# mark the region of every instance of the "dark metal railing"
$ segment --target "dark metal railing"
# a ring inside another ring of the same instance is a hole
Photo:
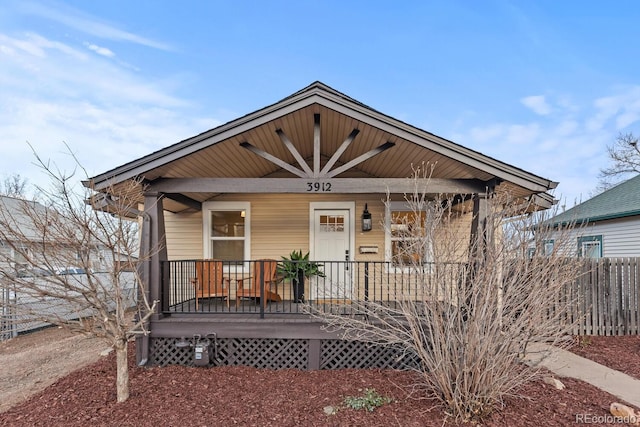
[[[167,314],[209,313],[214,314],[255,314],[261,317],[281,315],[308,314],[309,310],[328,311],[350,314],[357,313],[359,304],[369,302],[393,303],[403,298],[426,299],[437,295],[438,283],[443,281],[443,274],[434,270],[443,266],[428,265],[399,267],[387,262],[365,261],[316,261],[310,266],[308,261],[285,261],[265,260],[237,261],[202,260],[165,261],[162,266],[162,311]],[[451,264],[447,273],[452,283],[457,280],[461,270],[461,264]]]

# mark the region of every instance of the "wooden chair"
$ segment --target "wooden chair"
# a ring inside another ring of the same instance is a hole
[[[261,289],[263,289],[264,295],[262,302],[263,307],[266,307],[267,301],[283,301],[277,291],[276,284],[282,280],[282,278],[278,278],[276,273],[277,267],[277,261],[270,259],[255,260],[253,269],[252,276],[237,280],[236,301],[236,307],[239,307],[240,298],[251,298],[257,301],[261,299]],[[245,282],[249,283],[246,288]]]
[[[225,284],[225,279],[223,273],[223,264],[221,260],[208,260],[196,261],[195,264],[196,277],[190,280],[195,289],[196,311],[199,307],[199,299],[204,298],[224,298],[229,308],[229,293],[228,288]]]

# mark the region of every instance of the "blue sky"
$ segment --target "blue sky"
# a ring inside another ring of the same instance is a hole
[[[634,0],[600,1],[457,0],[402,2],[356,1],[154,1],[150,0],[58,1],[3,0],[0,12],[0,173],[19,173],[33,183],[43,184],[44,175],[35,168],[30,144],[41,157],[70,172],[73,164],[63,144],[69,145],[89,175],[97,174],[273,103],[318,80],[386,114],[533,173],[561,182],[555,194],[568,208],[577,200],[587,198],[597,185],[598,170],[607,165],[606,147],[621,132],[640,133],[640,3]]]

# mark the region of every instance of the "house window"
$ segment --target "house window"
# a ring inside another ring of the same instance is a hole
[[[32,255],[28,248],[25,244],[20,243],[15,245],[13,251],[13,256],[12,256],[15,268],[26,268],[28,264],[28,259],[26,258]]]
[[[205,245],[204,252],[206,258],[213,258],[225,261],[225,265],[242,265],[242,261],[250,259],[250,235],[249,231],[250,215],[250,204],[246,202],[210,202],[204,204],[203,209],[205,216],[204,227]]]
[[[536,254],[536,250],[535,247],[530,247],[528,248],[527,249],[527,257],[528,259],[532,259],[535,255]]]
[[[76,259],[77,263],[81,266],[85,266],[89,265],[90,259],[90,250],[86,248],[81,248],[83,249],[78,249],[76,253]]]
[[[537,242],[536,246],[528,247],[526,250],[526,254],[528,259],[534,258],[536,256],[540,256],[537,254],[542,254],[542,256],[551,256],[553,253],[555,245],[555,241],[552,239],[548,240],[544,240],[541,245]]]
[[[15,269],[27,268],[28,263],[25,254],[29,254],[27,246],[23,244],[12,244],[6,241],[0,241],[0,263],[7,263]]]
[[[578,256],[588,258],[602,258],[602,235],[597,235],[595,236],[584,236],[578,238]]]
[[[4,241],[0,241],[0,262],[8,262],[12,260],[12,249],[10,245],[6,242]]]
[[[417,212],[409,208],[405,202],[392,202],[387,206],[386,223],[386,260],[390,262],[395,267],[410,266],[430,261],[428,255],[430,247],[430,243],[427,238],[425,225],[428,217],[428,211]]]

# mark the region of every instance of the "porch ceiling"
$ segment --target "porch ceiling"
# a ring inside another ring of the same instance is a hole
[[[370,125],[361,122],[320,105],[314,104],[205,148],[147,172],[145,176],[149,181],[158,178],[213,177],[246,178],[271,177],[296,177],[288,171],[240,146],[241,142],[246,142],[292,165],[297,165],[297,161],[276,133],[276,129],[281,129],[308,164],[313,165],[314,114],[320,114],[320,143],[321,167],[323,167],[354,129],[360,130],[352,144],[346,149],[332,170],[388,142],[396,143],[393,147],[361,163],[336,177],[376,177],[405,178],[412,175],[412,166],[420,166],[423,162],[435,165],[433,177],[437,178],[490,180],[493,176],[489,174],[429,150]]]
[[[473,179],[485,182],[493,181],[509,189],[514,195],[525,197],[555,187],[554,183],[488,157],[384,115],[320,83],[316,83],[273,105],[93,178],[89,182],[98,190],[107,191],[108,185],[136,177],[143,177],[148,183],[160,178],[291,178],[297,177],[288,170],[240,145],[247,142],[256,149],[298,169],[303,168],[276,130],[280,130],[311,170],[314,170],[314,148],[318,151],[318,144],[314,144],[314,115],[319,115],[319,169],[323,168],[342,147],[344,142],[355,129],[358,133],[330,169],[334,170],[386,144],[391,147],[358,163],[338,174],[334,178],[407,178],[413,175],[413,168],[433,164],[432,178],[449,179]],[[165,208],[172,211],[184,210],[187,205],[177,197],[165,202]],[[214,198],[217,193],[185,193],[181,195],[200,202]]]

